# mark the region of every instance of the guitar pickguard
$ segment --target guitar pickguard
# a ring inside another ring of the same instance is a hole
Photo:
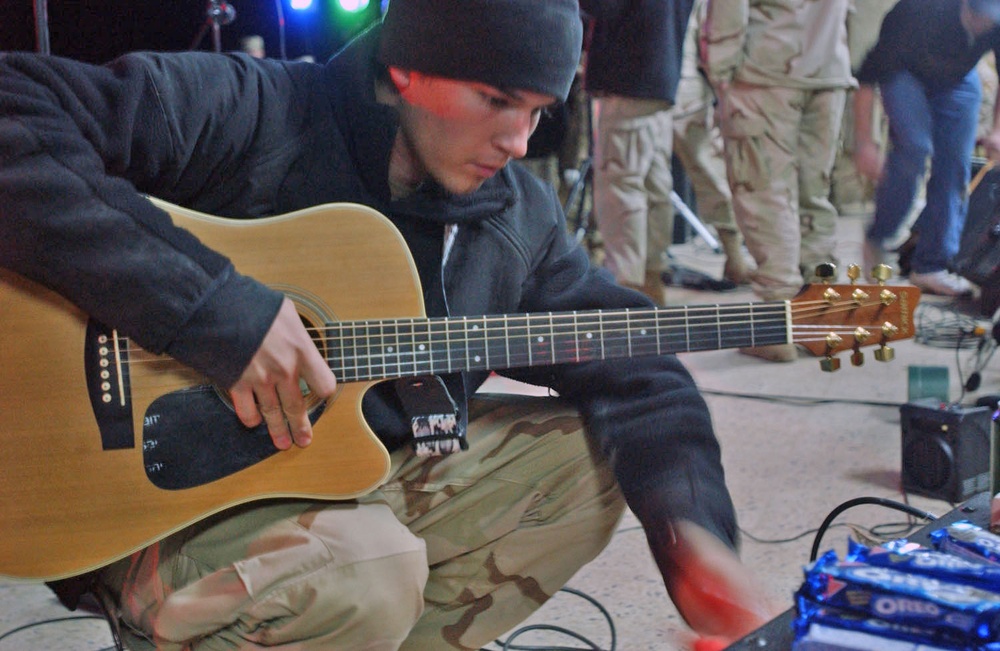
[[[146,475],[153,484],[162,489],[171,490],[187,489],[208,484],[257,464],[278,452],[264,423],[252,429],[245,426],[213,386],[201,385],[163,395],[152,402],[146,412],[143,424],[143,459]],[[309,414],[313,425],[323,411],[323,403]]]

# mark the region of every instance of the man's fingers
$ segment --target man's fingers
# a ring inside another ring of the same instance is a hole
[[[279,449],[284,450],[291,446],[292,440],[282,404],[277,394],[273,391],[257,396],[258,408],[266,424],[274,445]]]
[[[290,435],[292,442],[301,447],[309,445],[312,439],[312,428],[309,420],[305,401],[298,383],[294,382],[290,384],[284,383],[277,388],[283,413],[283,417],[286,422],[287,431]]]
[[[234,387],[230,392],[230,396],[236,413],[240,420],[246,427],[251,428],[258,426],[262,421],[262,417],[257,405],[253,392],[250,388]]]

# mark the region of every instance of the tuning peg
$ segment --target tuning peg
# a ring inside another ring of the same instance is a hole
[[[852,263],[847,267],[846,274],[852,285],[860,278],[862,273],[861,268],[858,264]]]
[[[871,275],[881,286],[892,277],[892,268],[885,264],[877,264],[871,271]]]
[[[829,283],[836,278],[837,270],[836,265],[829,263],[821,263],[815,267],[814,274],[822,283]]]
[[[832,354],[840,348],[843,342],[842,337],[834,332],[830,332],[826,337],[826,357],[820,363],[821,369],[825,372],[833,372],[839,370],[841,366],[841,361]]]
[[[856,367],[863,366],[864,362],[864,354],[859,350],[855,349],[851,356],[850,360],[852,365]]]
[[[894,360],[895,354],[893,348],[885,344],[881,344],[878,350],[874,350],[874,356],[877,361],[884,362],[888,362]]]
[[[874,352],[875,359],[882,362],[892,361],[895,356],[894,349],[886,344],[883,339],[879,349]],[[899,328],[895,325],[889,322],[885,322],[881,327],[882,335],[886,339],[899,333]]]

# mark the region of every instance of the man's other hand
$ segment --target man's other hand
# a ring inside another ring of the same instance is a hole
[[[779,613],[764,595],[761,585],[732,550],[704,528],[687,521],[672,523],[676,542],[669,551],[669,572],[664,574],[668,591],[680,614],[694,631],[708,638],[700,642],[707,648],[722,641],[733,642],[762,626]]]

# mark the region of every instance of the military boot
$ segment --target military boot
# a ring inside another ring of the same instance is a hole
[[[746,285],[750,283],[751,277],[751,270],[743,253],[742,246],[743,240],[738,230],[718,230],[718,238],[726,258],[722,277],[738,285]]]
[[[645,273],[644,281],[642,285],[623,282],[621,284],[642,293],[648,297],[658,306],[662,306],[666,305],[666,291],[667,287],[662,278],[662,272],[647,269]]]

